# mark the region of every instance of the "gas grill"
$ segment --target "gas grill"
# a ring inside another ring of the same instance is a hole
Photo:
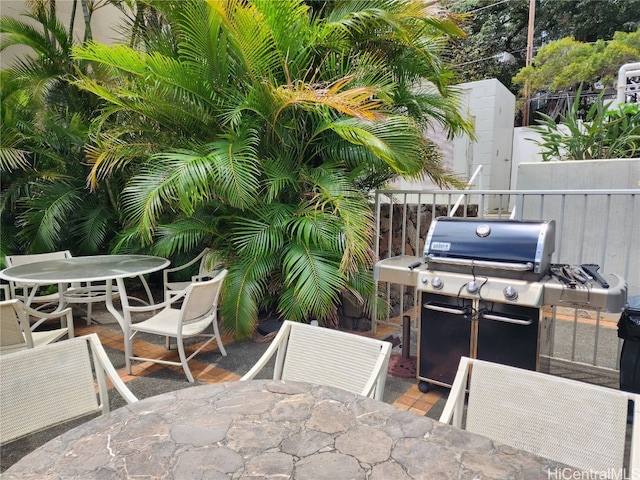
[[[429,383],[451,386],[461,355],[534,370],[539,369],[540,312],[543,306],[561,306],[620,313],[626,302],[627,284],[622,278],[614,274],[600,273],[598,265],[564,265],[551,263],[555,247],[555,221],[524,221],[442,217],[432,221],[426,238],[423,257],[397,256],[376,262],[373,275],[377,281],[414,287],[421,293],[417,364],[417,378],[421,380],[420,389],[426,392]]]

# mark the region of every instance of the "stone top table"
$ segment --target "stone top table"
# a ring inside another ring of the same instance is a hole
[[[367,479],[375,480],[432,479],[536,479],[563,478],[564,466],[528,453],[498,444],[488,439],[394,407],[385,403],[333,388],[302,383],[267,380],[252,380],[192,387],[145,399],[89,421],[57,437],[21,459],[3,474],[3,478],[138,478],[171,479],[288,478],[316,480]]]

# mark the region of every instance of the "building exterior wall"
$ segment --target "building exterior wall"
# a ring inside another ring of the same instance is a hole
[[[511,158],[513,139],[513,120],[515,112],[515,96],[497,80],[491,79],[460,85],[469,91],[467,108],[470,114],[474,116],[476,138],[473,144],[473,154],[471,164],[471,170],[466,172],[470,177],[479,165],[483,165],[482,178],[482,183],[485,188],[498,189],[509,189],[511,166]]]
[[[458,85],[462,107],[462,113],[472,120],[475,127],[475,141],[465,134],[449,142],[443,129],[434,129],[426,134],[440,147],[445,165],[455,174],[465,181],[469,181],[478,167],[482,164],[482,175],[474,181],[475,188],[509,189],[511,179],[511,161],[513,145],[513,121],[515,113],[515,96],[496,79],[476,81]],[[410,182],[399,180],[393,184],[393,188],[404,189],[430,189],[436,187],[430,181],[418,182]]]
[[[585,195],[555,198],[551,196],[526,202],[522,218],[535,218],[543,208],[546,220],[556,220],[557,248],[561,250],[570,263],[582,263],[586,260],[600,265],[604,271],[610,271],[622,275],[629,284],[629,292],[640,292],[640,277],[638,269],[640,262],[640,251],[637,247],[640,237],[640,159],[609,159],[603,160],[521,163],[518,167],[516,190],[542,191],[547,190],[562,191],[569,190],[584,191]],[[636,197],[620,197],[601,195],[588,195],[588,191],[627,190],[638,190]],[[574,212],[570,216],[564,212]]]

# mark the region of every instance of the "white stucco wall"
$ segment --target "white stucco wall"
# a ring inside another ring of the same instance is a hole
[[[515,113],[515,96],[495,78],[481,81],[461,84],[456,87],[459,91],[463,114],[467,115],[474,123],[476,135],[474,142],[467,135],[448,141],[443,131],[435,129],[426,134],[440,146],[446,166],[463,180],[468,181],[479,165],[483,165],[482,177],[474,182],[477,188],[508,189],[510,185],[511,169],[511,160],[513,144],[513,121]],[[392,188],[417,190],[436,188],[430,181],[410,182],[399,180],[393,184]]]
[[[518,165],[515,189],[534,190],[555,190],[576,189],[580,190],[601,189],[631,189],[640,188],[640,159],[609,159],[605,160],[584,160],[578,161],[544,162],[522,163]]]
[[[533,163],[542,161],[539,153],[540,147],[531,139],[540,140],[540,135],[532,130],[528,127],[517,127],[513,129],[512,167],[510,184],[514,189],[517,182],[519,165],[525,163]]]
[[[515,111],[515,97],[508,89],[497,80],[491,79],[463,84],[458,87],[467,92],[465,107],[469,115],[473,117],[475,125],[475,141],[471,141],[467,138],[461,138],[454,141],[454,168],[456,172],[465,173],[467,179],[471,176],[479,165],[483,165],[481,184],[483,188],[500,189],[508,189],[510,183],[511,161],[513,138],[513,122]],[[466,141],[471,145],[470,149],[463,148]]]

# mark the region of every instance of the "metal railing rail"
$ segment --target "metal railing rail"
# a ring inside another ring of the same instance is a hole
[[[376,239],[375,254],[381,259],[397,255],[411,255],[422,256],[427,229],[433,217],[454,215],[525,220],[556,220],[556,248],[551,263],[581,264],[598,263],[602,272],[619,274],[628,283],[628,296],[640,295],[640,189],[621,190],[421,190],[380,190],[375,192]],[[622,343],[612,329],[612,323],[619,315],[574,309],[571,313],[553,306],[550,336],[552,357],[564,361],[617,371]],[[417,288],[386,285],[382,294],[395,308],[386,318],[409,312],[419,312]],[[560,343],[557,328],[565,329],[571,328],[570,341],[566,341],[566,331]],[[485,205],[493,205],[495,210],[487,211]]]
[[[475,184],[475,180],[481,173],[483,169],[483,165],[479,165],[469,180],[465,189],[466,190],[470,190]],[[465,195],[459,195],[458,199],[451,209],[449,216],[455,216],[461,203],[465,197]],[[482,182],[482,176],[479,177],[480,181],[478,187],[481,191],[483,187]]]

